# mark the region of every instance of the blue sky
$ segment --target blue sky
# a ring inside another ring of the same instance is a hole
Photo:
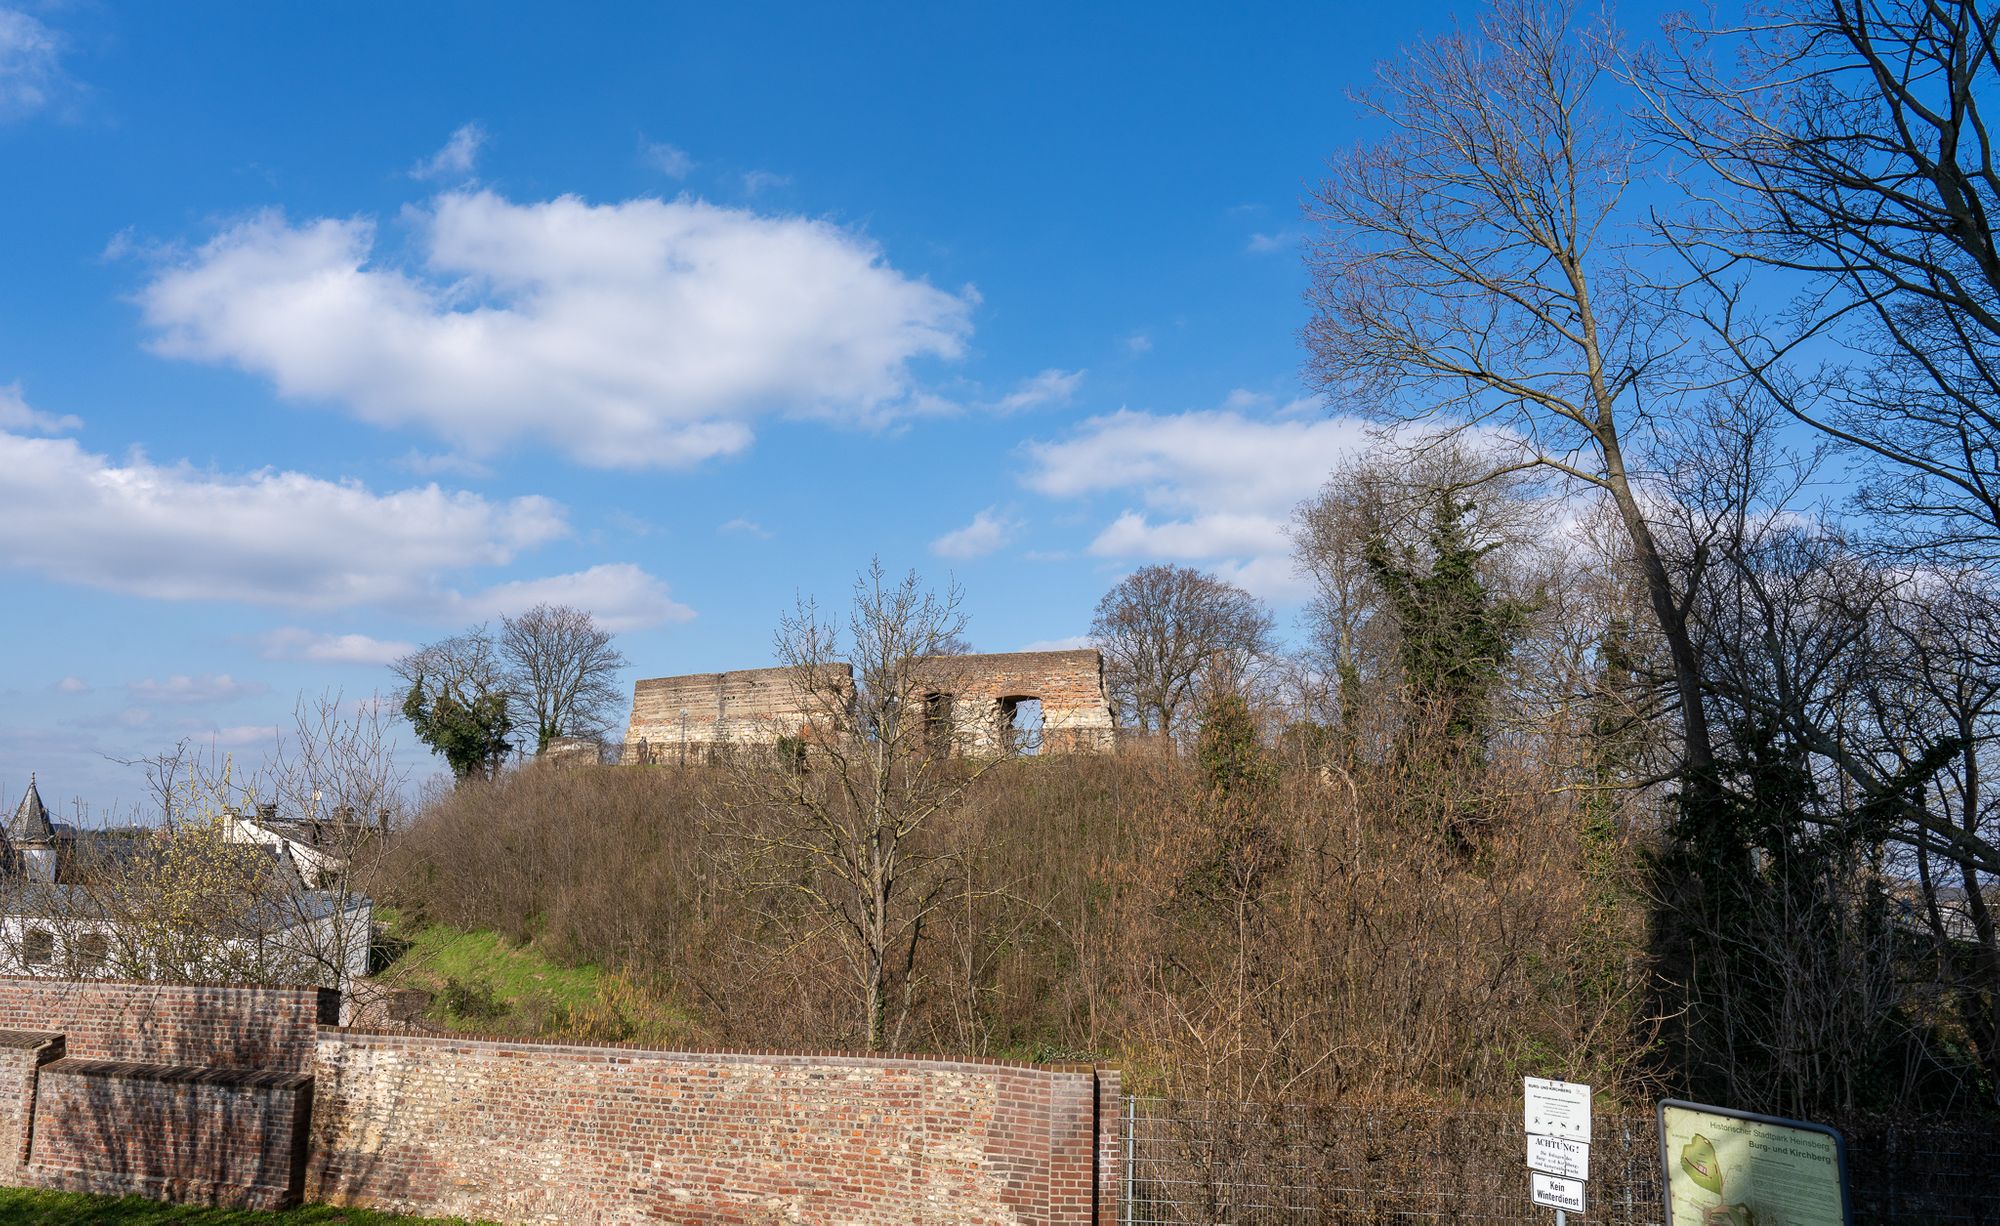
[[[1360,432],[1302,392],[1298,200],[1326,154],[1362,135],[1346,93],[1400,45],[1449,20],[1442,6],[899,5],[857,15],[841,6],[71,5],[0,8],[0,494],[0,791],[10,805],[34,770],[51,802],[110,812],[142,799],[138,773],[111,763],[192,739],[255,757],[302,693],[369,694],[398,650],[545,598],[586,606],[616,628],[637,677],[766,664],[774,620],[799,591],[838,601],[869,556],[963,585],[975,647],[1004,651],[1080,637],[1102,592],[1135,565],[1166,559],[1219,570],[1293,615],[1299,598],[1280,527]]]

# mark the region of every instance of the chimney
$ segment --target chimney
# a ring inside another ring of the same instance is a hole
[[[278,806],[274,803],[260,803],[258,807],[258,815],[261,820],[274,820],[277,816]]]

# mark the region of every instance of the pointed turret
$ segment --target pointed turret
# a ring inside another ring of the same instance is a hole
[[[7,836],[17,844],[43,843],[53,847],[55,835],[45,806],[39,793],[35,775],[31,774],[30,784],[7,827]]]
[[[26,874],[36,880],[55,881],[58,856],[57,836],[39,793],[35,777],[31,774],[30,784],[7,827],[7,840]]]

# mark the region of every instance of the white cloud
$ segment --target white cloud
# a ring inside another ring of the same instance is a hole
[[[1012,392],[1003,397],[992,406],[995,411],[1005,414],[1048,405],[1066,403],[1072,399],[1085,374],[1083,370],[1067,371],[1049,368],[1024,381]]]
[[[480,191],[447,193],[408,215],[417,227],[423,266],[406,270],[376,259],[376,227],[370,219],[316,219],[294,225],[274,211],[243,221],[157,273],[138,295],[157,353],[237,366],[269,377],[287,397],[337,402],[376,425],[428,428],[464,453],[484,456],[514,440],[532,439],[600,468],[688,465],[748,447],[754,419],[777,412],[876,424],[914,407],[912,362],[961,356],[977,294],[945,292],[890,268],[873,242],[823,221],[766,215],[689,200],[642,199],[596,206],[572,196],[526,205]]]
[[[1121,345],[1128,354],[1136,356],[1150,352],[1154,347],[1154,343],[1150,335],[1142,331],[1134,333],[1122,339]]]
[[[1301,237],[1293,231],[1282,230],[1271,233],[1253,232],[1246,245],[1246,250],[1253,254],[1268,254],[1295,249]]]
[[[1088,635],[1075,635],[1051,639],[1033,641],[1016,649],[1022,652],[1058,651],[1079,649],[1091,646],[1093,642]]]
[[[695,162],[687,152],[669,143],[641,139],[641,157],[647,165],[664,176],[678,180],[686,177],[694,168]]]
[[[60,63],[62,40],[55,32],[35,18],[16,9],[0,7],[0,120],[24,117],[47,107],[68,84]]]
[[[62,433],[80,429],[83,422],[73,415],[56,415],[36,410],[27,404],[23,396],[21,384],[18,381],[0,386],[0,430],[13,430],[42,434]]]
[[[239,748],[262,745],[274,747],[280,735],[275,725],[242,725],[219,727],[189,721],[182,725],[185,730],[196,734],[202,739],[218,747],[227,748]]]
[[[1354,418],[1268,420],[1222,409],[1158,415],[1127,409],[1084,421],[1070,437],[1056,442],[1030,442],[1026,449],[1034,467],[1026,479],[1031,488],[1054,497],[1073,498],[1113,491],[1138,492],[1147,506],[1159,509],[1228,511],[1286,515],[1297,502],[1317,490],[1333,467],[1369,444],[1368,424]]]
[[[490,465],[453,453],[427,453],[413,449],[395,462],[397,467],[419,476],[434,476],[447,475],[471,478],[488,478],[494,474]]]
[[[1085,421],[1067,439],[1026,445],[1031,467],[1023,479],[1030,488],[1054,498],[1078,500],[1116,498],[1128,504],[1095,534],[1088,551],[1102,558],[1164,560],[1203,565],[1261,595],[1287,599],[1299,594],[1286,531],[1293,507],[1319,490],[1334,467],[1369,445],[1368,426],[1355,418],[1260,417],[1241,411],[1271,398],[1245,392],[1231,394],[1232,408],[1176,414],[1155,414],[1126,410]]]
[[[208,704],[262,695],[268,691],[268,686],[260,682],[238,682],[227,673],[197,676],[175,675],[162,680],[148,679],[127,683],[126,690],[135,701],[177,704]]]
[[[334,482],[294,472],[270,470],[234,475],[155,463],[136,453],[119,462],[85,450],[72,439],[45,439],[0,432],[0,524],[0,566],[32,571],[56,580],[151,598],[232,600],[305,609],[341,608],[367,603],[407,606],[435,597],[439,574],[509,563],[522,552],[566,534],[562,508],[542,497],[497,501],[432,485],[379,494],[356,482]]]
[[[1021,527],[1020,523],[998,514],[994,508],[988,508],[977,513],[969,524],[936,538],[930,546],[932,552],[941,557],[967,559],[988,555],[1008,544]]]
[[[478,155],[488,138],[482,126],[475,122],[463,125],[454,131],[443,147],[430,157],[417,163],[410,171],[411,176],[418,179],[461,180],[470,175],[476,164]]]
[[[718,533],[740,535],[762,540],[772,539],[774,533],[760,524],[747,518],[736,517],[718,526]]]
[[[53,688],[60,693],[69,694],[83,694],[92,692],[92,686],[84,679],[74,676],[65,676],[56,683]]]
[[[1127,510],[1095,536],[1088,551],[1099,556],[1200,560],[1263,554],[1275,543],[1285,540],[1286,516],[1228,513],[1201,513],[1186,519],[1153,522],[1139,512]]]
[[[672,599],[665,584],[632,563],[597,565],[581,572],[499,584],[472,595],[453,595],[448,604],[456,619],[470,621],[485,620],[518,613],[540,603],[567,605],[589,611],[601,627],[616,632],[646,628],[666,622],[685,622],[697,616],[693,609]]]
[[[415,643],[380,639],[360,633],[334,634],[320,633],[297,627],[285,627],[268,632],[258,638],[261,654],[267,659],[369,665],[386,665],[416,650]]]
[[[752,170],[742,175],[742,181],[746,194],[753,196],[760,194],[765,191],[790,186],[793,180],[791,176],[763,170]]]

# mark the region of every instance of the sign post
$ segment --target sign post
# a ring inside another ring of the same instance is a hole
[[[1531,1077],[1524,1079],[1524,1112],[1531,1197],[1533,1204],[1556,1209],[1556,1226],[1566,1226],[1568,1212],[1585,1212],[1585,1183],[1589,1176],[1589,1149],[1591,1138],[1591,1088],[1587,1085]]]
[[[1792,1226],[1850,1226],[1853,1220],[1844,1141],[1839,1131],[1824,1125],[1675,1100],[1663,1100],[1658,1109],[1668,1226],[1706,1226],[1710,1223],[1786,1222]]]

